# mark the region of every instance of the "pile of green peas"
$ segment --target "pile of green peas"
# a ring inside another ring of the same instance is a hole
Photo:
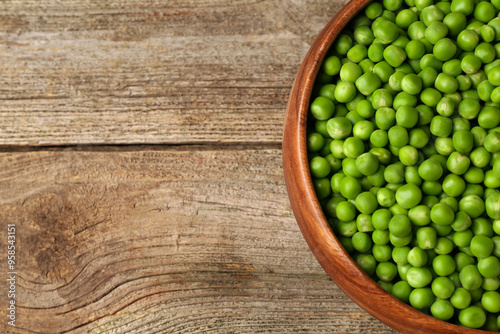
[[[358,265],[384,289],[400,300],[436,318],[470,328],[499,331],[500,321],[500,1],[457,0],[436,2],[432,0],[382,0],[371,3],[355,17],[336,39],[325,59],[318,74],[311,98],[307,137],[309,165],[315,191],[328,221],[339,240]]]

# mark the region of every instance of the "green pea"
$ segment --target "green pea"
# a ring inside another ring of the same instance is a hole
[[[325,178],[315,178],[317,179],[313,179],[313,186],[316,194],[319,200],[321,200],[326,198],[331,194],[330,181],[329,179]]]
[[[334,48],[337,53],[341,55],[346,55],[348,51],[352,46],[353,42],[351,38],[347,35],[346,34],[342,34],[338,36],[335,43],[334,44]]]
[[[377,40],[384,44],[388,44],[394,41],[399,35],[399,30],[396,24],[395,23],[388,20],[384,20],[374,26],[372,26],[373,32]]]
[[[479,126],[486,129],[491,129],[497,127],[500,123],[500,109],[496,107],[486,106],[481,109],[477,119],[478,121]]]
[[[373,92],[371,99],[372,105],[375,110],[377,110],[381,108],[388,107],[388,108],[392,107],[393,98],[391,92],[387,89],[385,89],[381,88],[383,89],[378,89]]]
[[[407,131],[404,127],[400,126],[394,126],[389,129],[388,134],[389,143],[393,146],[399,148],[404,146],[408,144],[409,140],[409,136]]]
[[[397,190],[396,195],[396,200],[398,204],[402,207],[406,209],[410,209],[418,205],[422,199],[422,192],[419,187],[414,184],[405,184]]]
[[[376,89],[380,88],[381,84],[381,82],[379,78],[375,74],[371,72],[367,72],[357,78],[355,82],[356,87],[362,94],[366,96],[372,94]]]
[[[417,105],[418,101],[417,97],[415,95],[411,95],[403,91],[404,92],[399,92],[395,97],[393,101],[393,108],[399,111],[400,107],[414,107]]]
[[[327,58],[326,58],[322,65],[322,70],[328,75],[333,76],[339,73],[340,72],[341,64],[340,59],[336,56],[331,56]]]
[[[462,196],[462,198],[459,202],[459,210],[464,212],[468,214],[471,218],[476,218],[483,214],[485,210],[485,205],[483,199],[477,195],[471,194],[472,195]]]
[[[426,267],[412,267],[410,268],[409,268],[406,274],[407,281],[411,287],[416,288],[416,289],[425,287],[431,283],[432,279],[432,274],[430,270]],[[415,307],[413,304],[411,305]]]
[[[410,235],[410,234],[412,230],[412,225],[409,219],[406,215],[402,214],[397,214],[399,215],[393,215],[388,224],[388,228],[391,235],[395,237],[401,238]]]
[[[495,8],[491,3],[487,2],[480,2],[476,4],[474,11],[474,18],[482,22],[486,23],[493,19],[495,16]]]
[[[489,257],[479,259],[477,266],[478,270],[483,277],[486,278],[497,278],[500,274],[500,260],[495,256],[487,256]]]
[[[354,38],[357,43],[364,46],[370,45],[373,41],[375,37],[371,29],[367,26],[358,26],[354,31]],[[365,48],[363,52],[364,52],[364,56],[363,58],[367,56],[367,50],[365,46]],[[348,53],[352,51],[352,50],[353,49],[349,50],[347,55],[351,60],[352,54],[350,58]]]
[[[365,253],[369,251],[370,250],[372,246],[372,242],[371,238],[369,234],[364,232],[356,232],[352,237],[352,242],[354,249],[361,253]],[[338,205],[345,203],[343,202]]]
[[[489,152],[491,153],[495,153],[500,151],[500,133],[493,131],[495,132],[492,132],[488,133],[484,140],[483,144],[485,149]]]
[[[430,310],[432,315],[436,318],[445,321],[449,320],[453,317],[454,313],[454,308],[452,304],[448,300],[440,299],[442,300],[437,300],[431,305]],[[440,291],[442,290],[438,290],[444,287],[442,285],[440,282],[440,285],[435,289]]]
[[[331,138],[336,139],[342,139],[346,138],[351,134],[352,128],[352,124],[347,118],[343,117],[336,117],[328,120],[327,125],[327,130]]]
[[[481,328],[485,324],[486,320],[486,315],[484,311],[480,307],[476,306],[470,306],[460,311],[459,315],[459,319],[460,323],[466,327],[473,328]]]
[[[463,13],[454,11],[452,9],[452,12],[448,14],[444,17],[443,22],[447,27],[450,35],[453,36],[457,36],[460,32],[464,30],[467,24],[467,19],[466,17]]]
[[[350,101],[355,97],[356,93],[356,88],[353,82],[345,81],[340,81],[337,85],[335,91],[335,98],[338,102],[342,103],[346,103]],[[353,77],[354,78],[355,77],[356,73]],[[361,69],[358,70],[361,72]]]
[[[471,303],[472,298],[470,292],[464,288],[462,287],[458,287],[454,292],[450,299],[451,304],[457,309],[461,310],[467,308]]]
[[[380,43],[372,43],[368,48],[368,58],[373,62],[380,62],[382,59],[383,61],[383,55],[384,45]]]
[[[466,213],[462,211],[458,211],[455,215],[455,219],[451,225],[454,231],[460,232],[464,231],[470,227],[472,223],[470,216]]]
[[[495,61],[496,53],[496,52],[493,46],[489,43],[485,42],[481,43],[476,47],[474,51],[474,55],[481,59],[482,63],[485,64],[491,63],[494,59]]]
[[[431,67],[426,67],[421,70],[418,74],[422,81],[423,88],[428,88],[433,86],[438,74],[437,70],[435,68]]]
[[[462,175],[466,172],[470,165],[470,161],[469,157],[458,152],[455,152],[451,153],[447,161],[447,169],[451,172],[457,175]]]
[[[430,217],[432,222],[438,225],[449,225],[453,223],[455,214],[452,208],[451,207],[444,203],[439,203],[435,205],[431,209],[430,213]]]
[[[445,38],[448,33],[448,27],[442,22],[438,21],[434,21],[429,24],[425,30],[424,35],[426,40],[433,44],[435,44],[440,40],[444,38]]]
[[[436,58],[442,61],[446,61],[451,59],[455,54],[457,51],[457,47],[450,38],[443,38],[436,42],[433,49],[433,53]]]
[[[479,34],[477,33],[473,30],[467,29],[468,30],[464,30],[458,34],[457,40],[457,44],[460,49],[464,51],[473,51],[479,43]]]
[[[427,159],[421,163],[418,169],[418,173],[423,180],[430,181],[435,181],[439,179],[442,175],[443,171],[442,167],[440,163],[434,159]]]
[[[323,148],[325,141],[324,137],[321,134],[317,133],[309,133],[307,137],[307,148],[309,152],[317,152]]]
[[[341,181],[339,189],[342,196],[348,199],[355,199],[361,192],[361,186],[358,180],[355,178],[351,176],[346,176]]]
[[[421,92],[420,97],[421,101],[425,104],[431,107],[436,107],[438,103],[441,99],[442,98],[442,94],[437,90],[433,88],[426,88]]]
[[[437,77],[435,82],[435,86],[440,92],[445,93],[454,93],[458,88],[458,81],[452,76],[444,73],[440,73]]]
[[[413,225],[420,226],[425,226],[431,223],[430,215],[430,209],[428,206],[424,205],[419,205],[410,209],[408,213],[408,217],[412,223]]]

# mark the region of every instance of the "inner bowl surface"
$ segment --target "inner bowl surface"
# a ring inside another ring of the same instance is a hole
[[[301,64],[289,97],[284,127],[283,144],[283,162],[285,179],[290,200],[296,219],[303,235],[313,253],[326,272],[349,297],[365,310],[390,327],[402,333],[448,333],[483,334],[489,332],[462,327],[442,321],[418,311],[400,301],[386,292],[360,269],[333,234],[322,211],[313,188],[308,164],[306,144],[306,126],[311,93],[316,76],[324,58],[336,37],[353,17],[372,0],[352,0],[329,22],[317,37]]]

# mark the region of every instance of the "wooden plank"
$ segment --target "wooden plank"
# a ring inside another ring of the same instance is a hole
[[[72,1],[42,0],[36,1],[14,0],[0,3],[0,145],[142,144],[149,143],[252,142],[276,143],[281,141],[282,120],[290,88],[299,65],[315,36],[347,0],[255,1],[141,1]]]
[[[219,145],[212,146],[150,147],[84,147],[65,149],[27,150],[0,153],[0,249],[6,249],[6,224],[16,224],[17,248],[17,326],[13,328],[0,321],[0,331],[12,333],[200,333],[204,332],[233,333],[263,332],[394,333],[351,302],[327,276],[308,249],[291,212],[282,175],[280,147],[269,145],[252,147]],[[7,291],[6,280],[0,280],[0,291]],[[5,310],[7,298],[0,298],[0,309]],[[2,271],[6,272],[5,261],[1,262]]]

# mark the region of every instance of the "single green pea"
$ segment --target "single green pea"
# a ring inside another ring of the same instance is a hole
[[[367,26],[358,26],[354,31],[353,38],[354,36],[355,41],[361,45],[365,46],[370,45],[373,41],[375,38],[372,30]],[[367,56],[367,51],[366,46],[364,52],[364,56],[363,58]],[[347,54],[349,58],[349,54],[352,50],[353,49],[349,50]],[[352,55],[351,54],[350,60],[351,59]]]
[[[488,106],[482,107],[478,115],[477,119],[479,126],[480,126],[485,129],[491,129],[497,127],[500,123],[500,109],[496,107]]]
[[[462,175],[466,172],[470,165],[470,158],[465,155],[458,152],[452,152],[448,158],[447,163],[447,169],[454,174],[458,175]]]
[[[425,125],[430,124],[431,121],[434,116],[434,111],[429,106],[425,105],[418,105],[414,108],[417,110],[418,114],[418,120],[417,125]]]
[[[483,3],[481,2],[477,4],[474,10],[474,18],[482,22],[486,23],[493,19],[495,16],[495,8],[491,3],[487,2]]]
[[[356,215],[356,210],[355,206],[351,203],[347,201],[342,201],[337,204],[336,209],[336,213],[338,220],[346,222],[353,221]]]
[[[465,154],[471,152],[473,148],[474,140],[472,133],[466,130],[457,130],[453,135],[453,145],[456,151],[460,153]]]
[[[453,58],[443,63],[442,72],[451,76],[456,77],[462,74],[461,65],[461,60]]]
[[[318,178],[323,178],[327,176],[331,171],[331,167],[329,163],[325,158],[318,156],[319,157],[314,157],[310,162],[309,164],[311,173],[313,177]]]
[[[405,184],[397,190],[396,195],[396,200],[398,204],[402,207],[406,209],[410,209],[418,205],[422,199],[422,192],[419,187],[414,184]]]
[[[454,308],[452,304],[448,300],[440,299],[441,300],[437,300],[431,305],[430,310],[432,315],[436,318],[440,320],[446,321],[451,319],[453,317],[454,313]],[[444,288],[442,284],[441,283],[435,288],[438,292],[439,291]]]
[[[430,132],[434,135],[440,137],[446,137],[450,135],[452,131],[452,126],[453,124],[451,119],[447,117],[439,116],[435,116],[432,120],[430,126]]]
[[[454,220],[455,214],[452,208],[446,204],[444,203],[439,203],[435,205],[431,209],[430,213],[430,217],[432,222],[438,225],[448,225],[452,224]]]
[[[335,98],[338,102],[342,103],[346,103],[352,100],[356,95],[356,88],[353,82],[345,81],[340,81],[337,85],[335,91]],[[354,75],[351,79],[353,78],[357,75],[355,73]],[[361,72],[361,69],[358,70]]]
[[[381,82],[377,75],[371,72],[367,72],[357,78],[355,82],[356,87],[360,93],[366,96],[372,94],[376,89],[380,88],[381,84]]]
[[[450,299],[451,304],[457,309],[461,310],[467,308],[471,303],[472,298],[470,292],[464,288],[462,287],[458,287],[454,292]]]
[[[322,70],[327,74],[331,76],[333,76],[339,73],[340,72],[341,64],[340,59],[336,56],[331,56],[327,58],[326,58],[322,65]]]
[[[428,88],[433,86],[437,77],[438,73],[436,69],[432,67],[426,67],[421,70],[418,74],[422,81],[422,84],[423,88]]]
[[[423,162],[420,165],[418,169],[418,173],[423,180],[430,181],[435,181],[439,179],[442,175],[443,174],[443,170],[441,164],[437,161],[433,159],[428,159]]]
[[[480,307],[476,306],[470,306],[462,310],[461,310],[458,317],[461,324],[466,327],[473,328],[481,328],[485,324],[486,320],[486,313]]]
[[[495,153],[500,151],[500,133],[495,131],[488,133],[484,140],[483,144],[485,149],[489,152],[491,153]]]
[[[399,92],[395,97],[393,101],[393,108],[397,110],[398,110],[402,107],[414,107],[417,105],[418,101],[417,96],[409,94],[403,91],[404,92]]]
[[[359,155],[356,159],[356,166],[360,172],[364,175],[371,175],[375,173],[378,169],[379,167],[379,162],[377,158],[371,153],[370,152],[366,152]]]
[[[471,163],[475,166],[479,168],[483,168],[487,166],[490,162],[491,157],[491,153],[487,151],[483,146],[476,148],[475,150],[471,152],[470,157]]]
[[[464,212],[468,214],[471,218],[476,218],[483,214],[485,210],[485,204],[482,198],[477,195],[473,194],[471,194],[466,196],[462,196],[462,198],[459,202],[459,210]]]
[[[395,23],[388,20],[384,20],[374,26],[372,26],[372,28],[375,38],[383,44],[388,44],[394,41],[399,35],[399,30],[396,24]]]
[[[443,22],[447,27],[450,35],[453,36],[457,36],[460,32],[464,30],[467,24],[467,19],[466,17],[463,13],[454,11],[452,9],[452,12],[448,14],[444,17]]]
[[[500,86],[500,67],[494,67],[488,72],[487,76],[488,80],[492,85],[496,86]]]
[[[331,138],[336,139],[342,139],[346,138],[351,134],[352,128],[352,124],[347,118],[343,117],[336,117],[328,120],[327,125],[327,130]]]
[[[468,30],[464,30],[458,34],[457,39],[457,44],[460,49],[464,51],[473,51],[479,43],[480,37],[479,39],[479,34],[477,33],[473,30],[467,29]]]
[[[450,38],[443,38],[436,42],[436,43],[433,48],[433,53],[436,58],[442,61],[446,61],[452,59],[457,51],[457,47]]]
[[[334,44],[334,48],[337,53],[341,55],[346,55],[349,49],[352,47],[353,43],[352,38],[345,34],[341,34],[336,40]]]
[[[368,140],[373,132],[374,130],[374,125],[373,123],[369,121],[363,120],[364,121],[360,121],[355,124],[354,125],[352,131],[353,136],[358,138],[362,140]]]
[[[429,24],[425,30],[424,35],[426,40],[433,44],[435,44],[440,40],[444,38],[445,38],[448,33],[448,28],[445,23],[438,21],[434,21]]]
[[[352,242],[354,249],[361,253],[365,253],[369,251],[372,247],[373,243],[369,234],[364,232],[356,232],[352,237]]]
[[[313,179],[313,186],[316,194],[319,200],[325,199],[326,198],[331,194],[330,181],[328,178],[317,178]]]
[[[406,273],[406,277],[407,281],[410,285],[411,286],[416,289],[425,287],[431,283],[432,279],[432,274],[430,270],[426,267],[410,267]]]
[[[417,149],[415,147],[408,145],[407,145],[400,148],[399,155],[400,161],[406,166],[412,166],[416,164],[417,162],[419,157]]]
[[[388,134],[389,143],[393,146],[400,148],[408,144],[409,140],[409,137],[408,132],[404,127],[397,125],[398,126],[394,126],[389,129]]]
[[[500,220],[500,193],[494,193],[492,194],[486,198],[485,203],[485,207],[487,215],[492,219],[496,220]]]
[[[452,76],[444,73],[440,73],[437,77],[435,82],[435,86],[440,92],[445,93],[454,93],[458,88],[458,81]]]
[[[482,43],[481,43],[476,47],[474,51],[474,55],[481,59],[482,63],[485,64],[491,63],[496,57],[496,52],[494,48],[494,46],[489,43],[485,42],[484,42]]]
[[[309,152],[317,152],[323,148],[325,141],[324,137],[320,134],[315,132],[313,133],[308,134],[307,139],[307,148]]]
[[[441,99],[442,98],[442,94],[437,90],[429,87],[430,88],[426,88],[421,92],[420,97],[421,101],[425,104],[431,107],[436,107],[438,103]]]
[[[406,58],[406,54],[403,49],[394,45],[390,45],[385,48],[385,49],[383,53],[384,58],[387,63],[393,67],[397,67],[401,65],[405,60]]]
[[[372,43],[368,48],[368,57],[371,61],[375,63],[380,61],[383,60],[383,55],[384,45],[380,43]]]
[[[388,108],[392,107],[393,97],[391,93],[388,89],[381,88],[374,91],[371,97],[372,107],[376,110],[387,107]]]
[[[461,91],[466,91],[470,89],[472,84],[472,83],[469,77],[465,75],[460,75],[456,77],[458,84],[458,89]]]
[[[436,246],[434,247],[434,251],[439,255],[444,255],[449,254],[453,251],[454,247],[454,245],[452,241],[446,237],[438,237],[436,242]]]

